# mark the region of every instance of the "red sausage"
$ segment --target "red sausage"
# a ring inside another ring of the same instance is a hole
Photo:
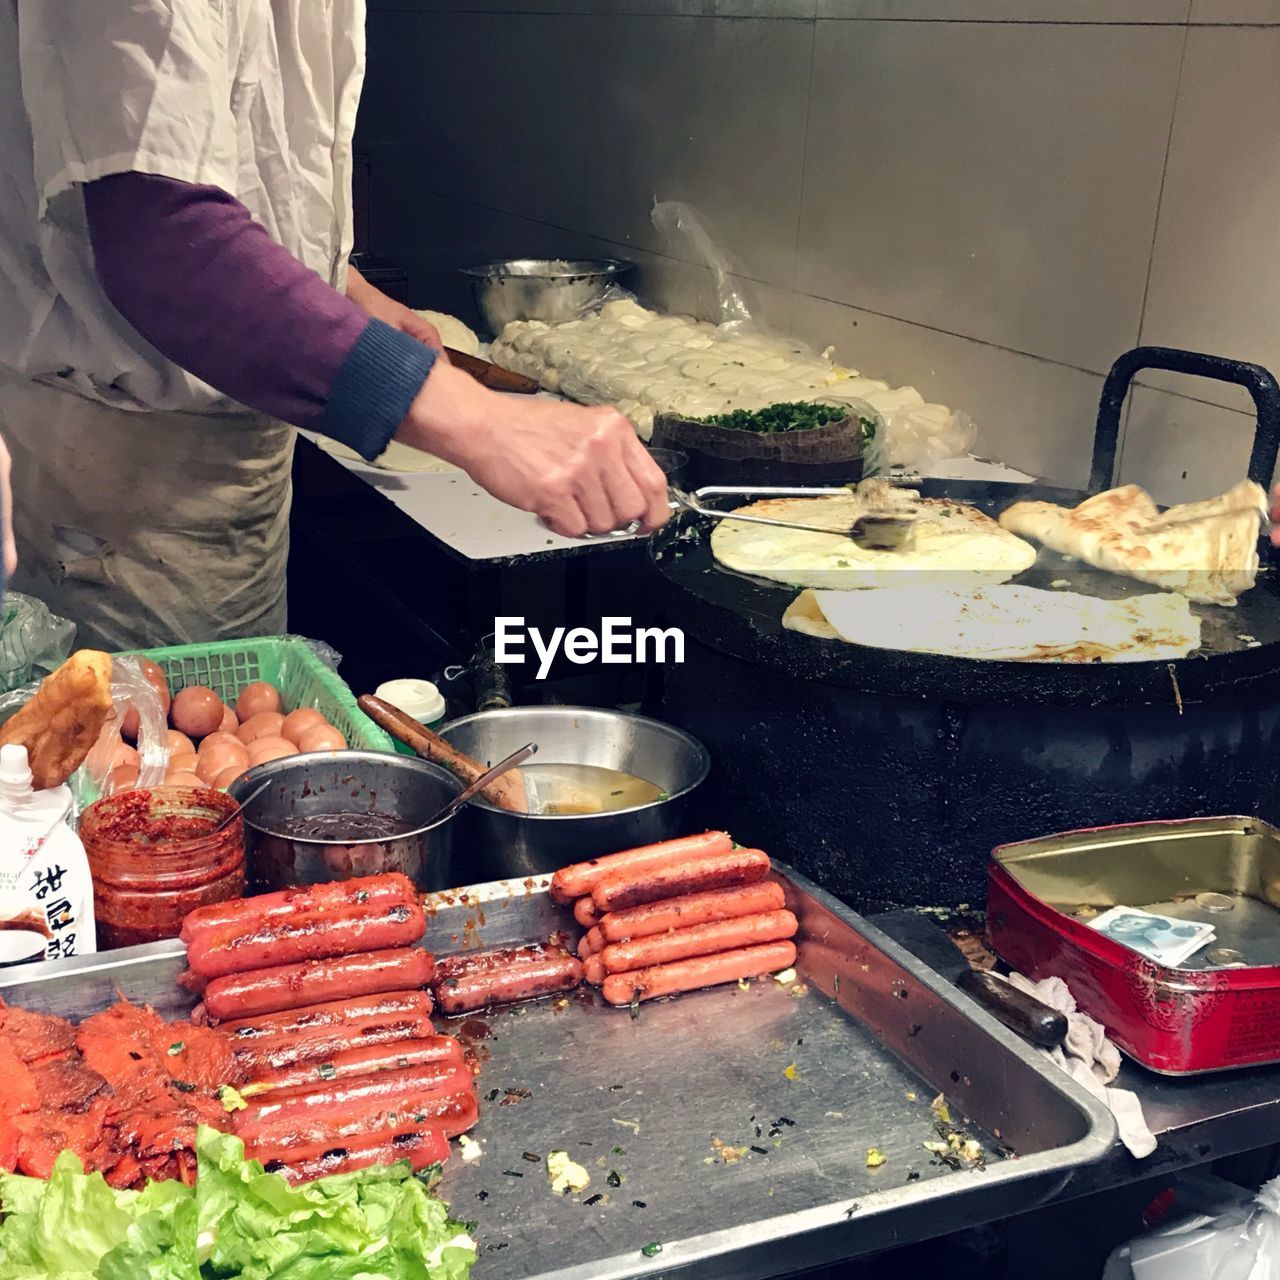
[[[733,918],[781,909],[785,906],[785,893],[777,882],[767,881],[743,887],[715,890],[663,900],[617,911],[601,917],[599,928],[606,943],[616,943]]]
[[[609,973],[626,973],[697,956],[710,955],[790,938],[797,932],[798,922],[791,912],[783,910],[737,918],[608,946],[601,952],[599,958]]]
[[[588,934],[584,934],[579,940],[576,949],[576,954],[584,963],[595,954],[591,947]]]
[[[433,1008],[432,996],[426,991],[409,991],[357,997],[223,1023],[218,1030],[227,1036],[234,1047],[241,1043],[275,1035],[306,1034],[313,1031],[371,1019],[410,1015],[429,1016]]]
[[[306,1061],[267,1071],[238,1089],[245,1099],[273,1095],[278,1091],[303,1087],[311,1087],[390,1070],[400,1070],[436,1064],[465,1065],[465,1056],[461,1045],[454,1037],[439,1035],[420,1040],[361,1047],[341,1051],[326,1061]]]
[[[339,1082],[329,1082],[281,1092],[267,1099],[251,1102],[247,1109],[236,1113],[233,1122],[235,1132],[248,1144],[256,1143],[258,1133],[282,1122],[305,1123],[362,1112],[377,1103],[394,1110],[403,1098],[456,1093],[474,1087],[471,1073],[465,1065],[437,1063],[423,1067],[383,1072]]]
[[[582,962],[565,952],[561,951],[542,959],[522,962],[503,969],[494,969],[447,980],[435,986],[436,996],[441,1012],[451,1015],[465,1013],[490,1005],[516,1002],[573,989],[580,984],[583,974]]]
[[[332,1175],[349,1173],[378,1164],[390,1165],[406,1159],[415,1172],[446,1161],[450,1153],[448,1138],[438,1130],[425,1129],[398,1134],[390,1138],[379,1136],[370,1141],[354,1142],[345,1147],[329,1148],[316,1154],[303,1158],[285,1151],[280,1153],[252,1152],[251,1157],[262,1161],[266,1172],[280,1174],[295,1185]]]
[[[600,955],[592,955],[584,962],[584,980],[590,985],[598,987],[602,986],[608,974],[604,961]]]
[[[198,975],[211,979],[235,973],[335,956],[411,945],[421,938],[427,925],[421,905],[396,902],[389,904],[362,904],[335,912],[329,911],[299,914],[196,932],[188,945],[188,964]]]
[[[185,917],[180,933],[183,942],[189,942],[197,932],[236,925],[247,926],[267,920],[315,912],[337,912],[353,906],[370,905],[412,904],[418,902],[418,894],[411,881],[403,873],[393,872],[284,890],[249,898],[241,898],[197,908]]]
[[[596,911],[593,900],[589,896],[580,898],[575,902],[573,908],[575,920],[584,928],[588,929],[600,923],[600,914]]]
[[[437,958],[432,986],[438,987],[444,982],[509,968],[514,965],[532,961],[538,961],[562,954],[560,948],[544,944],[530,944],[525,946],[461,952]]]
[[[215,1019],[243,1018],[369,994],[419,989],[430,983],[434,968],[432,955],[418,947],[406,947],[268,968],[214,979],[208,984],[203,1000],[208,1013]]]
[[[344,1051],[428,1039],[436,1035],[430,1017],[422,1013],[391,1013],[384,1016],[350,1021],[302,1033],[277,1033],[234,1044],[235,1060],[246,1078],[253,1078],[308,1062],[327,1062]]]
[[[559,869],[552,876],[549,893],[553,900],[562,905],[592,894],[596,885],[609,876],[622,872],[644,872],[675,861],[686,861],[696,857],[728,852],[732,847],[732,840],[726,832],[709,831],[704,833],[623,851]]]
[[[651,871],[623,872],[598,884],[593,891],[593,899],[598,910],[604,913],[658,900],[704,891],[746,885],[764,879],[770,868],[769,857],[760,850],[740,849],[709,857],[667,864]]]
[[[319,1146],[323,1149],[344,1146],[387,1130],[396,1131],[406,1128],[437,1129],[447,1137],[454,1137],[472,1127],[478,1118],[478,1106],[473,1089],[469,1088],[451,1093],[434,1093],[402,1097],[391,1104],[381,1098],[350,1107],[345,1112],[296,1120],[278,1120],[255,1131],[252,1146],[257,1150],[280,1152]]]
[[[633,999],[648,1000],[784,970],[793,964],[797,955],[795,945],[788,940],[728,952],[679,961],[630,973],[610,975],[603,984],[603,997],[613,1005],[629,1005]]]

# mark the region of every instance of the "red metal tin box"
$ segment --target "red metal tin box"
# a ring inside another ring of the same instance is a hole
[[[1170,822],[1148,822],[1064,833],[996,848],[990,862],[987,929],[991,947],[1011,967],[1036,980],[1056,975],[1067,982],[1080,1008],[1101,1022],[1120,1049],[1147,1067],[1166,1074],[1188,1074],[1280,1062],[1280,831],[1252,817],[1224,817]],[[1212,925],[1217,939],[1174,969],[1159,965],[1088,926],[1087,920],[1116,904]]]

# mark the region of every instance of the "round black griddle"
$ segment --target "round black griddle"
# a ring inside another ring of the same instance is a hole
[[[1071,663],[992,661],[877,649],[807,636],[782,628],[781,617],[799,589],[727,571],[716,563],[709,548],[714,521],[684,512],[651,540],[650,554],[665,583],[667,619],[705,645],[752,664],[774,668],[801,679],[829,682],[862,692],[964,703],[1047,702],[1067,706],[1164,705],[1203,702],[1239,693],[1280,674],[1280,557],[1267,539],[1260,546],[1261,567],[1256,585],[1233,607],[1191,605],[1202,624],[1201,648],[1179,661]],[[1040,485],[927,479],[913,486],[925,497],[968,503],[994,518],[1015,502],[1040,499],[1069,507],[1113,485],[1121,408],[1135,374],[1142,369],[1163,369],[1242,385],[1251,393],[1258,416],[1248,475],[1264,487],[1269,484],[1280,446],[1280,388],[1272,374],[1258,366],[1185,351],[1148,347],[1129,351],[1115,362],[1105,382],[1098,415],[1089,490],[1081,491]],[[1096,569],[1042,547],[1035,566],[1011,580],[1025,586],[1068,591],[1103,599],[1123,599],[1157,587]]]

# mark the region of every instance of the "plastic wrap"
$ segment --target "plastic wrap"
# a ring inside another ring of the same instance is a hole
[[[1255,1198],[1253,1209],[1242,1226],[1228,1221],[1217,1229],[1230,1232],[1232,1237],[1225,1254],[1205,1280],[1280,1280],[1280,1177],[1264,1184]]]
[[[159,695],[143,673],[140,660],[135,657],[124,656],[113,659],[111,682],[112,699],[115,711],[84,763],[70,781],[78,809],[104,795],[114,794],[110,776],[115,753],[122,741],[120,729],[127,711],[132,707],[139,716],[139,730],[136,746],[139,758],[137,787],[159,786],[163,783],[168,761],[167,721]]]
[[[53,614],[43,602],[33,597],[11,592],[3,598],[4,618],[0,626],[0,692],[13,690],[56,669],[71,653],[76,629],[74,623]]]
[[[746,330],[755,331],[752,309],[740,274],[735,276],[729,260],[710,233],[705,219],[693,206],[681,201],[665,201],[656,203],[651,213],[651,222],[662,236],[669,255],[679,260],[699,264],[707,270],[711,281],[714,313],[706,318],[727,331]]]

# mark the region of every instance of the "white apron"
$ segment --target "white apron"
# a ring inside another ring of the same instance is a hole
[[[115,312],[96,282],[79,185],[116,172],[139,171],[221,188],[241,200],[279,243],[337,288],[343,288],[351,239],[351,140],[364,66],[364,0],[135,0],[111,4],[108,22],[100,0],[0,0],[0,425],[14,454],[15,520],[21,559],[15,587],[36,594],[81,627],[81,641],[111,647],[198,641],[283,630],[292,430],[246,410],[162,357]]]

